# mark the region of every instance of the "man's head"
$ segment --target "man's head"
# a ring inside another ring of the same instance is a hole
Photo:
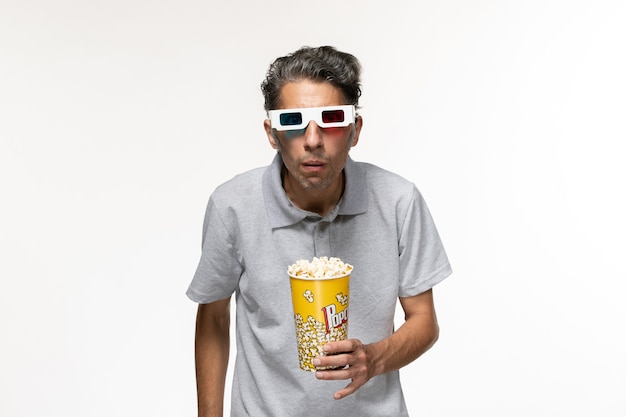
[[[362,124],[362,118],[356,115],[355,110],[361,92],[359,82],[360,65],[354,56],[338,51],[331,47],[303,48],[292,54],[274,61],[262,86],[268,118],[263,124],[271,146],[280,153],[284,166],[283,186],[294,203],[300,207],[319,212],[325,212],[325,208],[312,208],[311,200],[334,204],[341,195],[343,188],[343,170],[351,147],[357,144]]]
[[[282,88],[286,83],[304,80],[309,80],[319,82],[328,82],[337,88],[342,92],[344,104],[358,105],[358,101],[361,94],[360,77],[361,66],[359,62],[353,55],[340,51],[330,46],[324,46],[316,48],[304,47],[289,55],[278,58],[271,64],[261,88],[265,99],[265,111],[281,108],[280,95]]]

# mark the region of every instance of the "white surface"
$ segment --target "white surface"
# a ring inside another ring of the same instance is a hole
[[[273,153],[264,136],[260,83],[271,60],[304,45],[331,44],[355,54],[364,64],[362,110],[364,129],[353,157],[387,167],[415,181],[428,200],[456,273],[435,290],[442,337],[432,351],[402,371],[408,405],[415,416],[625,416],[624,381],[626,377],[623,297],[625,220],[623,147],[626,106],[625,3],[620,1],[511,0],[412,2],[321,1],[314,4],[286,2],[115,1],[105,2],[0,0],[0,327],[0,416],[179,416],[195,414],[193,343],[195,305],[183,296],[198,260],[201,224],[206,200],[214,187],[240,171],[269,163]]]

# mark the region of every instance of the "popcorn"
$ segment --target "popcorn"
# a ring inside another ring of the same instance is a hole
[[[347,304],[348,300],[348,296],[343,294],[341,291],[340,293],[336,294],[335,297],[338,302],[343,306],[344,306]]]
[[[317,279],[324,278],[334,278],[350,274],[353,268],[352,265],[345,263],[338,258],[334,257],[329,258],[324,256],[319,258],[315,257],[310,261],[303,259],[299,260],[295,263],[288,267],[288,274],[293,277]]]

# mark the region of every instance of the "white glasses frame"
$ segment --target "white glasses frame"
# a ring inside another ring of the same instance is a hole
[[[280,131],[299,130],[305,129],[312,120],[320,127],[324,128],[341,127],[345,127],[355,122],[356,112],[354,105],[342,105],[338,106],[312,107],[305,108],[283,109],[271,110],[267,112],[273,129]],[[323,112],[341,110],[343,111],[343,121],[335,122],[323,122]],[[299,114],[302,123],[296,124],[282,124],[280,120],[291,113]]]

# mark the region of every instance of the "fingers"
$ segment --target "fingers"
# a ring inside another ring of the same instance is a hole
[[[356,384],[352,382],[343,389],[339,391],[336,392],[333,396],[334,400],[339,400],[346,397],[347,396],[353,394],[361,385]]]
[[[314,358],[312,362],[318,369],[315,374],[316,378],[322,380],[351,380],[351,383],[341,390],[334,394],[334,399],[341,399],[352,394],[371,378],[365,346],[357,339],[344,340],[346,341],[329,342],[323,348],[326,355]],[[335,369],[325,369],[327,368],[337,368]]]
[[[323,349],[326,355],[317,357],[312,360],[312,364],[318,368],[345,368],[355,363],[355,352],[358,348],[358,344],[351,340],[346,341],[330,342],[323,346]],[[342,379],[339,375],[335,375],[332,379]]]
[[[357,350],[361,346],[361,342],[356,339],[347,339],[349,340],[338,341],[334,341],[326,343],[323,347],[324,351],[328,354],[345,353],[353,352]]]
[[[336,369],[320,370],[316,371],[315,374],[316,378],[322,380],[346,380],[352,378],[352,371],[347,367],[345,368]]]
[[[352,380],[350,384],[349,384],[341,390],[336,392],[333,397],[336,401],[356,392],[368,379],[361,376],[359,376],[357,372],[349,367],[346,368],[337,370],[331,370],[317,371],[315,375],[317,379],[324,380]]]
[[[365,381],[361,382],[357,378],[353,376],[354,371],[347,367],[347,368],[336,370],[332,370],[316,371],[316,378],[322,380],[347,380],[353,378],[351,383],[341,390],[336,392],[333,397],[336,401],[337,400],[344,398],[347,396],[352,394],[359,388],[363,385]]]
[[[318,379],[337,380],[348,379],[352,378],[352,374],[350,367],[354,362],[354,357],[350,354],[333,354],[329,352],[329,356],[325,356],[317,357],[312,360],[312,364],[318,369],[315,374]]]

